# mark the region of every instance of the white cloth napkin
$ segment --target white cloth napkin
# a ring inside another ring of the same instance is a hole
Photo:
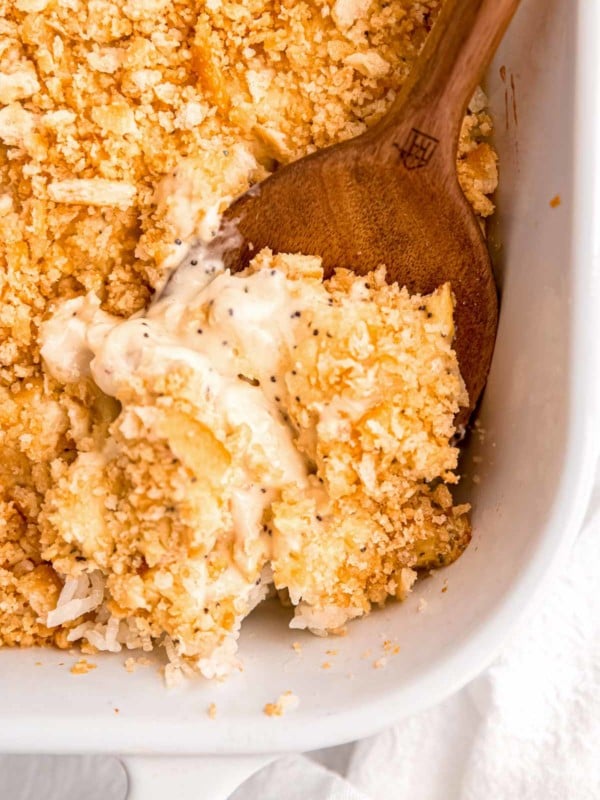
[[[499,658],[487,671],[445,702],[362,742],[305,756],[289,756],[260,771],[233,794],[231,800],[600,800],[600,486],[599,482],[583,529],[564,568],[550,581],[510,638]]]

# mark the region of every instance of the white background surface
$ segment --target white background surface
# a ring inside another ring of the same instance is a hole
[[[569,558],[548,581],[533,607],[515,630],[493,666],[462,690],[437,706],[361,742],[304,756],[289,756],[260,771],[233,795],[232,800],[455,800],[596,800],[600,797],[600,592],[597,585],[600,562],[600,481],[598,481],[585,524]],[[0,798],[9,800],[125,800],[126,778],[119,762],[109,757],[28,757],[0,756]],[[198,800],[203,800],[202,787],[198,789]]]

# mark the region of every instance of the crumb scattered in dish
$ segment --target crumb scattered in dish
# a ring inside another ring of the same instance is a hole
[[[263,713],[268,716],[273,717],[278,717],[282,716],[286,713],[296,710],[299,705],[299,699],[292,691],[288,690],[279,696],[276,702],[272,703],[268,703],[264,706]]]
[[[93,663],[89,662],[84,658],[81,658],[71,667],[70,672],[74,675],[81,675],[86,674],[94,669],[96,669],[97,665]]]
[[[212,720],[216,719],[217,713],[217,708],[216,704],[214,702],[210,703],[208,707],[207,712],[208,717]]]

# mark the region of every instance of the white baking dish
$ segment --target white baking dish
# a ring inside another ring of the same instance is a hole
[[[363,736],[442,699],[485,667],[553,564],[559,563],[580,524],[592,483],[597,447],[597,391],[596,344],[599,301],[598,240],[600,206],[598,202],[600,5],[594,0],[525,0],[490,71],[488,87],[496,119],[501,165],[500,210],[493,239],[502,243],[498,256],[502,301],[501,322],[493,367],[480,416],[486,437],[473,436],[464,459],[464,491],[474,501],[474,541],[458,563],[419,584],[411,599],[351,625],[347,638],[323,640],[286,629],[287,612],[274,608],[259,609],[245,624],[240,647],[246,670],[220,686],[201,681],[167,692],[154,669],[142,668],[133,676],[124,671],[120,656],[93,657],[99,668],[80,678],[68,673],[75,657],[52,651],[0,651],[0,752],[115,752],[133,755],[265,754],[314,748]],[[139,797],[160,797],[168,778],[170,797],[184,798],[186,785],[196,798],[212,796],[209,787],[218,775],[223,793],[261,759],[131,759],[129,763]],[[262,714],[264,704],[290,688],[300,699],[299,709],[279,719]],[[399,643],[401,650],[381,669],[373,669],[384,638]],[[210,720],[205,712],[210,701],[217,704],[217,719]],[[419,598],[426,598],[427,610],[417,614]],[[300,656],[290,646],[296,639],[302,643]],[[560,194],[560,207],[551,208],[550,199]],[[199,793],[198,770],[206,769]]]

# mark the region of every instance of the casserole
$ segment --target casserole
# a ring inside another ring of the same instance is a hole
[[[554,0],[524,0],[489,73],[488,89],[496,124],[501,171],[499,210],[491,235],[502,298],[500,326],[493,365],[476,429],[466,445],[462,463],[464,496],[473,503],[473,542],[457,563],[418,584],[410,598],[354,623],[345,639],[321,639],[289,630],[286,611],[270,605],[259,609],[244,625],[240,649],[245,671],[218,685],[198,681],[167,692],[151,666],[128,675],[122,664],[129,654],[90,657],[98,667],[87,675],[73,676],[68,670],[77,657],[59,651],[0,650],[0,750],[7,752],[111,752],[125,754],[135,797],[198,796],[211,800],[210,787],[226,796],[243,776],[278,752],[323,747],[364,736],[438,701],[473,677],[487,665],[551,568],[558,567],[580,524],[593,480],[598,438],[595,430],[598,390],[595,309],[599,300],[598,243],[593,224],[598,215],[598,99],[600,62],[596,54],[600,9],[588,0],[567,4]],[[298,709],[277,719],[263,714],[263,707],[290,689],[301,700]],[[218,707],[215,720],[205,713],[211,702]],[[386,655],[386,640],[401,650]],[[204,754],[215,758],[182,758]],[[301,653],[291,648],[299,640]]]

